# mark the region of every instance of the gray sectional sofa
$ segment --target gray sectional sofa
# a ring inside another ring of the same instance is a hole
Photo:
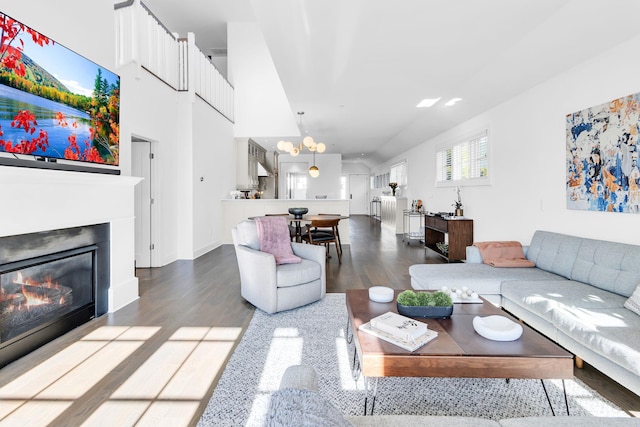
[[[285,371],[278,391],[272,394],[264,426],[271,427],[309,426],[320,427],[324,426],[339,427],[358,426],[383,427],[408,427],[415,426],[444,427],[537,427],[541,426],[568,427],[578,426],[585,427],[606,427],[640,426],[640,418],[585,417],[552,417],[548,416],[515,418],[510,418],[497,421],[475,417],[451,416],[389,415],[357,416],[344,416],[328,401],[319,394],[317,374],[312,367],[301,365],[292,365]]]
[[[640,396],[640,316],[624,307],[624,303],[640,284],[640,246],[591,239],[537,230],[524,254],[537,265],[533,268],[495,268],[483,263],[476,247],[467,247],[467,262],[458,264],[419,264],[410,266],[411,285],[415,290],[438,290],[443,286],[460,288],[466,286],[508,311],[611,378]]]

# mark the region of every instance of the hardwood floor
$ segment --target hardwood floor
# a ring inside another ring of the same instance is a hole
[[[177,261],[163,268],[139,269],[136,273],[140,281],[140,299],[118,311],[93,320],[0,370],[0,425],[24,425],[27,420],[33,425],[73,426],[98,424],[111,426],[132,425],[195,425],[205,407],[228,358],[251,318],[254,308],[240,297],[238,272],[233,246],[225,245],[193,261]],[[380,223],[364,215],[350,218],[350,245],[345,245],[341,266],[334,253],[327,266],[327,292],[343,292],[347,289],[384,285],[401,289],[410,287],[409,266],[416,263],[441,263],[441,259],[433,253],[426,253],[417,240],[408,244],[388,230],[381,230]],[[640,416],[640,398],[585,364],[585,368],[576,372],[576,376],[634,416]]]

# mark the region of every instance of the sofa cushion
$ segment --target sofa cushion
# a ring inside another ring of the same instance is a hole
[[[559,281],[517,281],[505,281],[502,285],[502,296],[529,310],[544,319],[551,320],[551,311],[559,307],[578,307],[586,309],[601,309],[622,308],[625,300],[622,296],[579,282],[567,280]]]
[[[302,258],[301,263],[276,265],[276,275],[277,285],[279,288],[286,287],[295,286],[321,279],[321,266],[316,262]]]
[[[559,331],[569,336],[577,342],[612,361],[637,375],[640,375],[640,330],[640,317],[630,311],[623,308],[601,309],[565,306],[556,308],[552,314],[552,321]]]
[[[639,315],[640,315],[640,285],[638,285],[633,293],[629,299],[624,303],[624,307],[630,310]]]
[[[586,283],[627,297],[631,295],[640,281],[640,246],[583,238],[571,274],[571,279]]]
[[[571,278],[571,274],[576,257],[583,239],[578,237],[538,230],[534,234],[526,256],[530,260],[534,262],[538,268],[560,275],[568,279]]]
[[[460,288],[465,286],[480,294],[501,294],[501,283],[505,280],[558,280],[562,278],[554,274],[535,268],[495,268],[485,264],[462,263],[460,264],[418,264],[410,266],[409,270],[413,288],[423,290],[438,290],[445,286],[452,288]]]

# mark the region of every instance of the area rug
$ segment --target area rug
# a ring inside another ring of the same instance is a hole
[[[232,355],[197,426],[262,426],[269,404],[271,393],[277,390],[283,373],[288,366],[299,364],[311,365],[318,373],[320,393],[345,415],[362,415],[365,395],[363,377],[355,381],[351,373],[350,363],[353,353],[353,345],[348,345],[344,337],[347,320],[344,294],[328,294],[320,301],[297,309],[271,315],[256,310],[248,329]],[[546,415],[552,415],[539,380],[512,380],[507,383],[504,379],[383,378],[378,381],[378,391],[374,414],[401,414],[473,416],[491,419]],[[580,416],[629,416],[576,378],[565,382],[571,415]],[[557,414],[565,415],[561,381],[544,381]]]

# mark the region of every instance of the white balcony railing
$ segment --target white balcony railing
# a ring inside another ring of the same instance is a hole
[[[189,91],[197,95],[232,122],[234,119],[233,88],[229,83],[195,44],[195,38],[191,32],[186,39],[179,39],[164,26],[140,0],[130,0],[115,5],[116,37],[116,66],[122,66],[131,62],[137,63],[177,91]]]

